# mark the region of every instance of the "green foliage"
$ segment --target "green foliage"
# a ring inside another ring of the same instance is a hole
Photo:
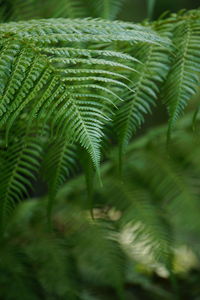
[[[163,97],[167,104],[168,109],[170,117],[169,128],[169,135],[173,128],[174,124],[177,119],[182,113],[188,102],[191,98],[197,91],[199,80],[199,65],[200,61],[199,52],[199,43],[200,23],[198,19],[196,21],[195,15],[191,14],[194,19],[193,22],[188,21],[187,18],[184,21],[180,20],[174,30],[173,43],[175,48],[176,54],[172,59],[172,67],[169,73],[165,88],[164,87]]]
[[[59,191],[52,218],[54,233],[48,231],[46,223],[46,199],[35,199],[19,204],[7,228],[7,234],[1,241],[1,251],[0,270],[5,272],[4,276],[0,276],[1,296],[7,299],[27,298],[36,299],[106,299],[110,297],[118,299],[130,299],[143,297],[147,299],[178,299],[175,290],[170,283],[170,274],[169,269],[173,269],[178,279],[179,273],[176,268],[176,250],[179,258],[181,252],[180,247],[184,244],[196,256],[196,269],[200,260],[199,235],[199,204],[198,197],[200,188],[199,181],[199,163],[198,154],[200,149],[199,136],[192,136],[190,118],[180,123],[176,132],[177,141],[170,146],[170,158],[165,146],[165,127],[155,129],[130,145],[127,154],[127,163],[124,172],[124,182],[119,181],[116,171],[116,165],[117,150],[113,151],[110,160],[103,166],[102,171],[104,182],[103,188],[95,184],[94,197],[94,220],[91,220],[85,194],[85,184],[82,176],[69,181],[67,185]],[[154,273],[160,274],[159,269],[164,269],[167,277],[163,285],[158,286],[153,277]],[[184,288],[180,281],[180,298],[184,296]],[[138,267],[142,270],[139,276]],[[181,129],[182,136],[178,135]]]
[[[10,144],[8,150],[5,146],[1,151],[1,168],[0,191],[1,195],[0,208],[0,218],[1,222],[0,227],[1,232],[2,232],[9,216],[16,203],[19,202],[28,196],[27,190],[30,189],[38,174],[41,159],[43,150],[42,146],[42,142],[35,137],[28,135],[19,127],[17,136],[12,136],[12,143]],[[35,134],[32,132],[33,136]]]
[[[133,134],[134,134],[144,121],[144,115],[151,112],[151,107],[156,105],[156,101],[159,95],[161,86],[165,81],[170,68],[170,52],[168,48],[156,44],[148,45],[141,44],[138,48],[136,46],[136,55],[142,63],[138,65],[137,71],[132,78],[134,93],[129,92],[125,94],[125,101],[119,108],[116,114],[115,121],[116,129],[119,141],[121,153],[124,152]],[[157,31],[167,38],[171,37],[171,33],[165,25],[161,24],[155,24]]]
[[[117,15],[123,2],[118,0],[92,1],[75,0],[50,1],[54,6],[49,6],[49,2],[10,0],[9,4],[2,0],[1,19],[12,22],[1,23],[0,32],[0,202],[0,217],[1,249],[0,272],[6,274],[4,280],[0,275],[0,284],[3,288],[0,297],[7,299],[106,299],[110,290],[111,298],[129,299],[127,287],[129,275],[128,266],[144,266],[147,258],[147,266],[155,265],[164,269],[172,283],[174,279],[176,251],[180,245],[188,245],[198,258],[200,254],[198,245],[199,225],[199,137],[191,131],[192,117],[183,121],[176,132],[175,123],[184,112],[188,103],[198,91],[200,63],[200,10],[182,11],[152,22],[146,21],[141,24],[117,21],[112,21]],[[156,129],[129,146],[132,139],[145,121],[147,116],[161,100],[169,114],[168,135],[165,128]],[[169,293],[137,277],[144,289],[151,289],[152,299],[173,299],[173,294],[179,292],[172,286]],[[47,186],[44,199],[27,201],[42,178]],[[198,129],[198,105],[194,104],[194,130]],[[117,142],[121,158],[118,158],[118,150],[110,151]],[[146,254],[136,255],[141,246]],[[51,228],[47,224],[46,213],[51,221]],[[81,172],[86,176],[86,182],[79,176]],[[10,279],[13,283],[13,288],[9,290]],[[119,175],[118,168],[123,168],[123,173]],[[108,161],[102,168],[101,161]],[[168,147],[166,147],[166,136],[168,136]],[[139,294],[135,297],[147,297]],[[134,257],[130,256],[132,249]]]
[[[125,0],[99,0],[95,1],[91,0],[62,0],[58,1],[54,0],[45,0],[42,2],[38,0],[25,0],[27,1],[19,0],[8,0],[10,1],[1,0],[1,7],[2,5],[1,14],[1,19],[6,20],[16,21],[21,20],[26,20],[36,18],[49,17],[47,18],[55,17],[57,18],[62,17],[75,18],[94,17],[92,18],[100,17],[111,20],[115,19],[121,8]]]
[[[121,46],[132,42],[157,43],[162,43],[166,46],[164,40],[151,30],[138,25],[98,20],[78,20],[51,19],[45,20],[3,24],[1,28],[1,75],[2,97],[0,107],[1,115],[0,126],[5,133],[6,144],[10,147],[9,142],[12,138],[10,132],[21,120],[27,125],[26,134],[31,136],[33,130],[38,131],[47,141],[53,139],[58,151],[54,153],[57,157],[52,157],[52,152],[46,154],[52,162],[52,170],[57,169],[57,174],[53,181],[63,177],[60,183],[64,181],[63,167],[59,167],[60,162],[58,157],[63,156],[63,151],[59,144],[61,138],[64,145],[78,143],[89,152],[94,168],[98,171],[100,162],[101,148],[101,141],[104,136],[104,128],[111,120],[111,116],[114,112],[115,108],[122,98],[118,94],[125,90],[132,90],[126,82],[130,73],[135,71],[134,66],[139,60],[128,54],[113,49],[112,45],[117,41]],[[45,172],[51,173],[49,163]],[[58,183],[48,182],[53,186]],[[68,164],[63,160],[62,165]],[[66,153],[64,158],[68,160]],[[9,176],[7,184],[9,187]]]
[[[113,125],[118,137],[120,150],[122,156],[132,136],[144,121],[144,115],[151,112],[151,107],[155,105],[162,89],[164,87],[163,97],[170,114],[169,129],[169,134],[175,122],[196,90],[198,82],[199,51],[198,34],[200,19],[198,10],[171,16],[167,19],[162,19],[144,26],[128,23],[86,19],[73,20],[69,19],[54,19],[25,21],[2,24],[0,32],[1,36],[0,68],[1,78],[1,97],[0,110],[1,114],[0,127],[9,153],[13,139],[11,133],[18,136],[18,132],[14,130],[21,122],[26,124],[26,135],[28,139],[34,130],[42,140],[44,147],[53,141],[53,146],[46,153],[46,163],[44,163],[44,173],[48,173],[47,182],[50,187],[50,202],[52,203],[58,189],[64,183],[68,173],[69,162],[74,169],[76,164],[72,162],[77,154],[65,149],[66,145],[71,145],[76,153],[77,144],[86,149],[89,154],[94,167],[98,174],[101,157],[102,142],[106,137],[105,129]],[[12,172],[3,179],[3,190],[10,190],[10,182],[12,182]],[[22,178],[18,184],[19,192],[25,191],[31,183],[24,184],[30,178]],[[7,193],[2,193],[2,203],[14,203],[14,199],[7,201]],[[11,155],[10,170],[15,169],[15,161]],[[176,48],[179,43],[183,43],[183,47]],[[7,212],[10,208],[3,204]],[[188,38],[186,44],[184,32]],[[21,142],[26,143],[26,136]],[[56,169],[56,176],[49,174],[53,174]]]
[[[48,155],[44,159],[43,163],[44,177],[48,183],[49,189],[49,194],[48,213],[51,217],[51,212],[54,199],[59,189],[65,182],[67,177],[69,177],[73,172],[73,171],[77,169],[76,165],[77,163],[77,158],[76,149],[74,145],[70,145],[66,140],[60,139],[61,140],[56,140],[51,143],[47,145],[47,151]],[[49,146],[49,151],[48,149]]]

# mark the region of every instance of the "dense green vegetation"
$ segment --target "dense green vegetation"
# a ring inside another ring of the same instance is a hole
[[[200,260],[199,175],[200,168],[199,111],[198,96],[200,64],[200,9],[185,10],[165,15],[153,21],[146,20],[139,24],[121,21],[113,21],[123,10],[126,1],[113,0],[97,1],[87,0],[35,1],[1,1],[0,78],[1,93],[0,108],[0,245],[0,299],[82,299],[86,300],[111,299],[199,299]],[[147,8],[149,17],[153,16],[155,1],[149,1]]]

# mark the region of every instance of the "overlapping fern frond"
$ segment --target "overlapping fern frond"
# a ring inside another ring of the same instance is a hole
[[[35,21],[5,24],[1,28],[2,44],[1,59],[1,67],[3,75],[1,80],[2,90],[2,99],[0,107],[2,115],[0,123],[1,128],[5,123],[7,133],[14,123],[27,108],[28,122],[30,126],[34,119],[48,121],[53,115],[55,116],[51,124],[57,131],[65,131],[72,135],[72,139],[78,140],[84,147],[88,148],[94,162],[98,167],[98,145],[101,138],[103,124],[107,119],[104,111],[119,98],[117,91],[121,88],[128,88],[127,84],[112,77],[122,72],[134,70],[128,63],[134,61],[130,56],[107,50],[87,50],[87,47],[80,46],[80,42],[88,44],[105,42],[110,43],[115,41],[126,42],[138,41],[155,42],[161,39],[154,34],[138,26],[129,28],[128,24],[86,20],[73,21],[69,20]],[[80,98],[85,98],[87,93],[88,103]],[[124,61],[117,63],[117,59]],[[68,122],[68,131],[65,126]],[[61,47],[55,46],[62,43]],[[94,68],[92,72],[89,67]],[[75,42],[76,47],[72,46]]]
[[[169,114],[169,125],[168,138],[175,122],[183,112],[188,102],[197,91],[199,83],[199,73],[200,67],[199,54],[200,50],[199,45],[199,10],[187,12],[188,13],[181,12],[177,15],[173,15],[166,19],[153,22],[151,25],[158,33],[172,40],[172,46],[170,50],[158,45],[142,45],[134,55],[144,64],[138,64],[137,68],[138,72],[133,79],[135,86],[135,93],[127,93],[126,100],[119,109],[115,119],[117,132],[122,154],[130,139],[144,121],[144,115],[151,112],[151,108],[157,104],[157,100],[162,98],[167,107]]]
[[[14,22],[2,24],[0,31],[1,38],[0,47],[0,76],[1,95],[0,108],[0,126],[2,137],[9,152],[13,144],[11,132],[16,130],[20,121],[26,124],[26,138],[32,137],[32,130],[38,131],[45,144],[49,143],[54,150],[48,151],[44,171],[51,175],[56,169],[56,176],[46,176],[51,193],[55,199],[55,193],[66,179],[68,172],[68,168],[75,164],[74,159],[78,156],[77,145],[83,147],[88,153],[95,169],[99,172],[103,142],[107,135],[106,130],[113,127],[118,137],[121,154],[125,152],[128,144],[132,136],[145,120],[144,116],[151,111],[151,107],[159,103],[159,99],[164,98],[170,115],[169,130],[170,133],[176,120],[183,111],[186,105],[197,89],[199,66],[199,27],[200,21],[199,10],[173,15],[166,19],[162,19],[151,24],[140,25],[115,21],[115,22],[97,19],[55,19]],[[20,139],[20,135],[16,132],[16,138]],[[68,145],[73,149],[74,153],[68,149]],[[178,43],[184,46],[177,48]],[[163,97],[159,94],[163,90]]]
[[[145,45],[143,44],[136,48],[134,54],[142,63],[137,65],[137,73],[132,78],[134,92],[132,93],[129,91],[124,95],[125,99],[124,103],[120,106],[115,118],[116,130],[119,141],[121,154],[124,152],[132,136],[141,126],[145,119],[144,115],[145,115],[151,112],[152,107],[156,105],[156,101],[159,95],[161,87],[165,80],[169,70],[170,58],[170,50],[162,45]],[[169,39],[171,36],[171,32],[167,30],[165,25],[162,24],[155,29]]]
[[[167,103],[170,118],[169,125],[169,137],[175,122],[180,115],[181,115],[188,103],[188,102],[197,91],[199,85],[200,59],[199,52],[200,54],[200,28],[199,11],[184,15],[182,20],[180,17],[174,29],[173,37],[174,53],[172,60],[172,66],[169,73],[167,80],[164,87],[163,96],[164,101]]]
[[[43,143],[41,139],[32,131],[32,135],[27,135],[22,128],[18,128],[18,135],[12,135],[12,141],[7,150],[5,143],[0,151],[2,160],[1,163],[0,188],[1,197],[0,206],[0,231],[2,232],[7,223],[7,219],[10,215],[12,211],[15,207],[20,201],[29,197],[28,192],[32,187],[33,184],[36,180],[40,167],[43,150]]]
[[[90,0],[52,0],[54,11],[48,8],[48,1],[22,0],[10,0],[10,9],[3,0],[2,19],[16,21],[2,24],[0,28],[0,232],[1,249],[0,270],[4,277],[0,277],[1,297],[9,299],[93,299],[104,299],[97,294],[103,285],[111,290],[116,299],[126,299],[127,267],[127,248],[134,264],[144,264],[147,254],[151,265],[162,267],[169,276],[173,275],[175,249],[182,244],[187,245],[200,256],[199,245],[199,173],[200,169],[199,156],[200,147],[199,136],[191,130],[191,116],[181,124],[179,131],[175,131],[175,123],[183,113],[189,101],[198,91],[200,64],[200,10],[178,13],[151,23],[146,22],[142,25],[101,19],[75,19],[85,17],[100,17],[111,20],[115,18],[123,1],[117,0],[94,1]],[[174,132],[175,138],[166,150],[166,128],[156,129],[129,146],[132,137],[142,125],[153,106],[158,105],[162,100],[169,113],[168,138]],[[28,201],[18,206],[19,202],[27,199],[41,175],[49,188],[45,199]],[[118,151],[113,151],[110,156],[108,145],[114,146],[117,135],[121,155],[128,151],[122,179],[117,172]],[[83,176],[70,180],[71,174],[80,172],[80,165],[86,177],[88,197]],[[46,225],[46,205],[51,218],[53,233]],[[95,174],[101,170],[104,186],[99,186]],[[36,18],[35,20],[18,22],[22,15],[24,19]],[[195,129],[199,124],[198,112],[195,116]],[[102,157],[110,160],[101,168]],[[63,18],[55,19],[39,19],[46,16]],[[174,296],[163,293],[167,300]],[[68,178],[67,185],[62,188]]]
[[[138,60],[131,55],[118,51],[112,46],[115,41],[121,44],[134,42],[157,43],[165,43],[165,40],[161,38],[152,31],[141,26],[126,23],[95,20],[75,20],[55,19],[3,24],[0,31],[1,39],[0,67],[1,71],[1,100],[0,107],[1,115],[0,126],[5,133],[6,143],[10,148],[10,130],[22,119],[26,124],[28,137],[33,127],[43,128],[50,127],[50,137],[61,138],[71,144],[78,143],[87,150],[97,171],[100,163],[100,149],[104,126],[110,121],[110,116],[121,99],[118,93],[125,89],[129,90],[128,81],[129,73],[134,72]],[[58,156],[62,154],[62,150],[58,147]],[[58,177],[63,177],[60,167]]]

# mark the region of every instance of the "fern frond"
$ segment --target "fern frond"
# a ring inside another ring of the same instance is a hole
[[[199,80],[200,60],[200,10],[181,12],[143,26],[125,22],[96,19],[43,19],[2,24],[0,28],[0,231],[0,257],[0,271],[4,277],[0,276],[0,284],[3,289],[1,297],[27,299],[84,299],[94,291],[96,296],[103,286],[112,290],[114,298],[125,299],[126,260],[145,265],[144,261],[139,260],[135,251],[142,248],[152,261],[145,266],[154,271],[157,264],[173,274],[174,256],[178,245],[189,245],[200,253],[198,245],[200,224],[199,213],[199,200],[200,188],[199,179],[200,163],[199,159],[200,143],[198,134],[199,118],[198,113],[194,114],[195,136],[191,129],[191,116],[183,120],[178,131],[174,131],[176,138],[166,150],[165,139],[166,127],[155,129],[128,147],[132,136],[145,120],[145,116],[158,101],[161,89],[170,115],[168,136],[174,129],[174,125],[190,99],[196,92]],[[60,0],[50,0],[55,6],[55,12],[48,8],[49,0],[43,0],[42,5],[36,0],[9,0],[13,5],[7,12],[11,19],[18,20],[23,13],[25,18],[46,15],[78,17],[91,16],[112,19],[117,15],[123,0]],[[20,200],[26,200],[33,188],[38,173],[44,177],[48,190],[45,199],[28,201],[15,208]],[[109,152],[106,143],[115,147],[115,131],[119,140],[121,155],[127,148],[127,162],[123,164],[124,172],[123,183],[116,171],[117,151]],[[83,175],[70,180],[80,163],[86,178],[88,194],[88,201]],[[46,225],[46,205],[54,232],[48,232]],[[101,170],[104,184],[100,186],[96,180]],[[104,153],[108,159],[100,169],[100,162]],[[132,251],[127,258],[126,247]],[[9,283],[18,296],[12,294]],[[168,294],[166,299],[173,298]],[[66,187],[60,188],[67,182]]]
[[[158,45],[142,45],[137,49],[136,56],[143,63],[138,65],[137,72],[132,79],[134,92],[129,92],[124,95],[125,99],[124,103],[120,106],[118,111],[115,117],[116,131],[119,139],[120,151],[121,155],[124,153],[127,146],[133,134],[134,134],[144,121],[144,115],[151,112],[151,107],[156,105],[156,101],[159,95],[160,88],[165,80],[169,70],[170,61],[169,56],[170,51],[167,49]],[[170,35],[166,29],[161,26],[158,31],[169,38]]]
[[[200,21],[197,20],[188,19],[181,21],[176,25],[173,39],[174,47],[175,47],[173,60],[172,61],[172,67],[170,71],[165,85],[163,94],[163,98],[167,106],[170,118],[169,124],[168,137],[170,137],[173,128],[176,121],[182,114],[188,102],[197,91],[197,87],[199,82],[200,58],[199,54],[200,50]]]
[[[3,61],[2,69],[5,69],[5,61],[7,70],[1,80],[3,91],[0,107],[2,114],[0,122],[2,128],[6,122],[6,135],[9,136],[9,132],[13,125],[24,112],[27,117],[29,127],[31,127],[33,120],[42,121],[45,127],[46,122],[50,122],[51,129],[56,130],[56,134],[60,133],[64,134],[63,127],[77,141],[88,150],[97,169],[100,158],[100,142],[103,135],[102,128],[108,120],[105,112],[114,100],[110,99],[109,103],[101,100],[108,98],[112,95],[116,98],[120,99],[118,95],[120,89],[130,89],[126,82],[127,72],[134,72],[133,64],[139,61],[130,55],[107,49],[107,45],[102,49],[90,49],[87,45],[83,47],[79,46],[81,41],[94,44],[104,42],[109,43],[113,41],[128,42],[136,42],[159,43],[165,41],[150,30],[138,25],[133,26],[128,23],[97,20],[83,20],[52,19],[48,20],[35,20],[27,22],[10,23],[2,25],[0,31],[3,41],[3,45],[1,53]],[[89,102],[77,100],[75,94],[90,94],[92,90],[95,95],[91,108]],[[70,116],[68,109],[72,112],[74,120]],[[120,79],[112,78],[118,74]],[[103,104],[102,110],[99,107],[99,103]],[[87,71],[92,65],[93,71]],[[78,42],[76,46],[71,42]],[[72,78],[70,71],[74,74]],[[89,74],[93,72],[95,75]]]
[[[32,185],[35,180],[40,167],[40,161],[42,154],[43,150],[41,141],[37,137],[24,135],[23,136],[23,130],[20,134],[18,133],[13,139],[12,143],[7,150],[1,150],[1,154],[3,159],[1,166],[0,181],[0,192],[1,196],[0,205],[0,224],[1,232],[3,231],[6,224],[7,219],[10,215],[15,207],[16,204],[25,197],[28,197],[28,192],[32,187]]]
[[[79,141],[82,146],[87,149],[90,154],[94,164],[97,169],[98,169],[100,161],[100,152],[99,145],[103,134],[102,129],[103,124],[102,121],[105,117],[103,116],[101,111],[95,101],[86,102],[81,100],[76,100],[72,98],[67,101],[67,113],[61,109],[61,115],[59,111],[58,113],[59,121],[57,121],[58,127],[57,131],[61,130],[69,134],[73,140]],[[86,105],[90,103],[90,108],[88,109]]]
[[[8,36],[13,35],[21,40],[28,42],[33,41],[41,45],[47,43],[47,44],[54,43],[61,41],[70,42],[75,41],[79,42],[83,41],[104,42],[119,41],[136,42],[138,41],[150,43],[167,43],[169,42],[162,38],[153,31],[140,25],[117,21],[110,21],[98,19],[61,19],[33,20],[29,21],[13,22],[2,24],[0,32],[4,38],[8,32]]]
[[[48,213],[49,217],[51,216],[52,208],[57,193],[60,188],[66,180],[77,168],[77,153],[75,145],[71,145],[67,140],[61,139],[57,139],[51,143],[47,145],[46,154],[45,158],[43,162],[43,175],[45,179],[48,184],[49,190]]]

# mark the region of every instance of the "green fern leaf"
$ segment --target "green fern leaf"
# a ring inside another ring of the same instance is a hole
[[[22,130],[21,133],[13,137],[13,142],[8,149],[1,150],[1,154],[3,159],[1,166],[0,181],[0,222],[0,226],[1,232],[4,231],[7,219],[10,215],[18,202],[28,196],[28,191],[32,186],[40,167],[40,161],[42,154],[43,150],[41,142],[38,138],[31,136],[24,135]]]
[[[136,57],[143,63],[138,65],[137,72],[134,76],[132,80],[134,83],[132,84],[134,92],[129,92],[122,96],[125,100],[121,106],[116,114],[115,119],[116,130],[118,137],[120,146],[120,150],[121,156],[125,151],[127,146],[133,134],[134,134],[144,121],[144,115],[151,112],[151,107],[156,105],[156,101],[160,92],[160,88],[165,80],[169,70],[170,61],[169,56],[169,49],[167,49],[158,45],[141,45],[137,50]],[[166,30],[165,26],[161,26],[156,29],[169,38],[169,34]]]
[[[48,144],[45,158],[43,164],[43,172],[45,180],[48,184],[49,190],[48,213],[48,218],[52,217],[51,216],[53,204],[57,193],[59,189],[64,183],[69,176],[77,169],[77,159],[76,148],[74,145],[70,145],[68,141],[63,139],[57,139],[52,143]]]
[[[169,138],[172,130],[176,121],[183,112],[188,102],[196,92],[199,81],[200,59],[199,53],[200,49],[200,21],[191,19],[180,21],[176,26],[173,39],[174,43],[175,50],[174,54],[174,58],[172,62],[172,66],[164,88],[163,96],[164,100],[167,105],[168,110],[170,118],[169,124],[168,137]]]
[[[6,137],[9,136],[9,131],[17,120],[24,114],[28,121],[28,126],[30,130],[34,120],[45,124],[50,123],[53,132],[65,134],[63,128],[90,153],[95,166],[97,169],[100,161],[100,145],[103,134],[103,126],[107,123],[108,119],[105,112],[109,110],[110,102],[114,104],[116,100],[121,98],[117,95],[121,89],[131,90],[126,82],[127,74],[135,71],[134,65],[139,61],[130,55],[109,49],[107,44],[115,41],[124,42],[136,42],[159,43],[166,42],[152,31],[141,26],[120,22],[113,22],[98,20],[84,20],[50,19],[48,20],[34,20],[27,22],[10,23],[2,25],[0,32],[2,37],[3,45],[0,55],[2,55],[2,68],[7,68],[7,73],[1,78],[2,92],[2,100],[0,104],[0,108],[2,115],[0,122],[0,127],[6,126]],[[76,99],[76,94],[91,94],[91,90],[94,95],[93,103]],[[92,45],[105,42],[104,49],[92,49]],[[88,43],[84,48],[80,46],[80,41]],[[72,113],[74,118],[73,123],[68,108]],[[108,101],[102,101],[102,97],[111,99]],[[87,71],[91,66],[93,71]]]

